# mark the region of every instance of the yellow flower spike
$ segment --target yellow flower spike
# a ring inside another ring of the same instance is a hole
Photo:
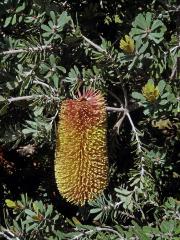
[[[17,206],[16,202],[13,201],[9,199],[6,199],[5,202],[7,207],[12,208],[17,208]]]
[[[148,100],[146,101],[153,102],[157,100],[160,94],[159,90],[157,86],[155,88],[154,82],[150,81],[148,81],[146,85],[142,88],[142,92],[143,96]]]
[[[66,100],[62,102],[61,109],[59,116],[60,120],[58,125],[56,150],[55,169],[55,175],[57,186],[62,196],[68,201],[77,205],[84,205],[86,201],[92,200],[103,191],[107,184],[108,180],[108,163],[106,139],[106,108],[104,99],[100,93],[90,90],[88,90],[74,100]]]
[[[134,52],[135,48],[134,41],[130,36],[126,35],[125,36],[125,40],[121,39],[120,42],[120,47],[124,52],[129,53],[129,54]]]

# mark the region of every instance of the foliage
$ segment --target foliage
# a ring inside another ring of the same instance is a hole
[[[180,181],[179,166],[179,144],[180,130],[179,115],[180,109],[179,82],[179,59],[180,55],[179,38],[179,7],[176,0],[116,1],[99,1],[81,0],[77,1],[25,0],[1,0],[0,5],[0,126],[0,227],[0,239],[50,239],[54,240],[65,239],[178,239],[179,231],[179,186]],[[77,208],[68,204],[57,192],[54,177],[54,158],[58,113],[63,99],[75,98],[86,88],[93,88],[101,91],[106,98],[108,118],[109,184],[105,192],[95,200]]]
[[[52,205],[47,205],[47,206],[40,201],[33,201],[26,196],[28,195],[21,195],[21,200],[15,202],[9,199],[6,199],[6,204],[8,208],[5,213],[9,215],[10,208],[13,210],[13,218],[8,218],[8,222],[6,222],[7,228],[1,227],[0,235],[10,239],[49,239],[53,240],[64,239],[91,239],[95,237],[95,239],[134,239],[134,237],[139,237],[136,239],[178,239],[179,233],[179,222],[180,218],[179,211],[179,206],[173,198],[169,198],[165,203],[165,205],[160,207],[155,213],[156,219],[156,224],[153,226],[141,226],[133,220],[128,229],[127,230],[119,225],[115,225],[114,227],[105,226],[99,227],[95,226],[85,225],[79,222],[77,218],[73,218],[72,221],[67,219],[66,225],[71,225],[71,233],[65,232],[58,230],[58,226],[63,219],[63,217],[54,210]],[[161,221],[158,219],[161,215]]]

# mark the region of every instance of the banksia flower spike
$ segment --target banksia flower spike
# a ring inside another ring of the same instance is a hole
[[[131,54],[134,52],[135,48],[134,41],[130,36],[126,35],[125,34],[125,39],[121,39],[120,42],[120,48],[125,52]]]
[[[74,100],[66,100],[62,102],[61,109],[59,116],[60,119],[58,128],[57,137],[55,168],[55,175],[57,186],[62,196],[67,199],[67,201],[71,202],[77,205],[84,205],[86,201],[94,199],[97,195],[103,191],[107,184],[108,166],[106,138],[106,111],[104,98],[102,96],[98,91],[88,90],[82,94],[79,94],[78,98]]]
[[[160,94],[159,90],[157,86],[155,88],[154,82],[151,80],[150,79],[147,83],[142,89],[143,96],[145,97],[147,101],[151,102],[155,102],[158,98]]]

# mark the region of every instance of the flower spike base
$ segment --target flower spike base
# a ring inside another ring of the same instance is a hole
[[[92,200],[103,191],[107,184],[108,174],[108,160],[107,155],[106,132],[106,108],[104,99],[100,93],[92,90],[88,90],[82,94],[79,94],[78,98],[74,100],[66,100],[62,102],[61,109],[59,116],[59,120],[57,136],[55,167],[55,175],[57,186],[62,196],[68,201],[77,205],[84,205],[86,201]]]

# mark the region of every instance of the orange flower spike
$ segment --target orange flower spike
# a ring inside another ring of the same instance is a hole
[[[107,184],[108,178],[108,164],[106,138],[106,111],[104,99],[100,93],[90,90],[88,90],[74,100],[65,100],[62,104],[60,114],[60,121],[58,129],[57,138],[55,169],[55,175],[58,189],[63,197],[67,199],[67,201],[71,202],[77,205],[83,205],[87,201],[94,199],[99,194],[103,191]]]

